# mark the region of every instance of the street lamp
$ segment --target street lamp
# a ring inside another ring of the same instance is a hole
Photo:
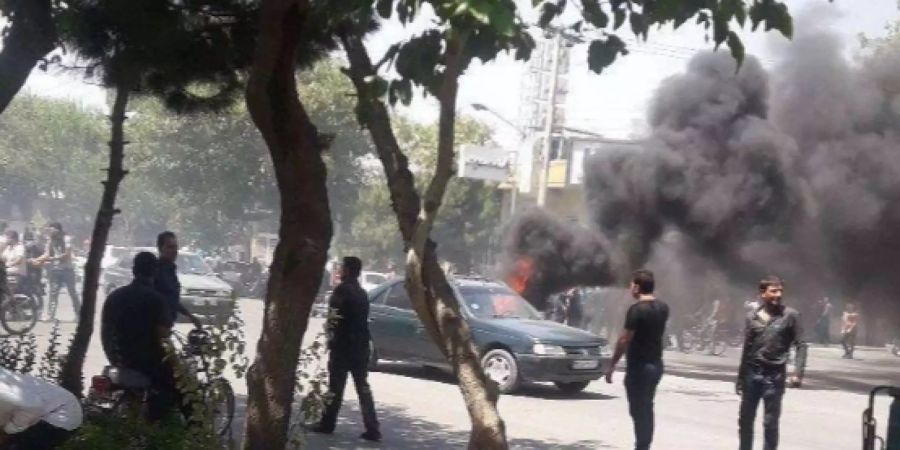
[[[520,138],[524,138],[526,135],[526,133],[514,123],[497,112],[492,109],[481,103],[471,103],[471,107],[477,111],[487,112],[491,114],[515,130],[519,134]]]

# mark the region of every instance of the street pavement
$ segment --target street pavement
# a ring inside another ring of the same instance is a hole
[[[381,371],[370,377],[385,440],[377,445],[357,439],[363,429],[352,383],[348,383],[345,403],[336,433],[330,436],[310,435],[304,437],[304,448],[317,449],[381,448],[386,449],[442,449],[465,448],[468,436],[469,420],[461,397],[451,374],[397,363],[387,363]],[[785,396],[782,419],[782,448],[788,450],[840,450],[861,448],[861,415],[867,404],[867,393],[871,386],[882,384],[900,385],[900,359],[889,354],[886,349],[861,348],[856,360],[843,360],[839,348],[812,347],[810,354],[805,386],[801,389],[790,389]],[[512,449],[628,449],[633,446],[632,427],[622,382],[623,373],[617,373],[612,385],[597,380],[585,392],[573,397],[565,396],[550,385],[528,386],[519,394],[502,396],[499,404]],[[712,450],[737,448],[737,414],[739,399],[734,393],[733,381],[740,349],[729,349],[723,357],[673,352],[665,353],[667,372],[659,387],[656,399],[656,436],[653,448],[667,450]],[[249,357],[253,357],[262,319],[262,301],[241,298],[239,310],[246,323]],[[99,373],[105,362],[96,332],[85,365],[86,378]],[[231,378],[238,397],[238,416],[235,423],[235,437],[240,434],[246,397],[245,381]],[[64,338],[74,331],[74,319],[67,299],[61,299],[60,318]],[[51,326],[41,322],[35,330],[43,349]],[[876,404],[877,416],[886,423],[888,400],[882,397]],[[322,320],[312,319],[306,342],[321,328]],[[761,448],[761,425],[757,424],[757,448]]]

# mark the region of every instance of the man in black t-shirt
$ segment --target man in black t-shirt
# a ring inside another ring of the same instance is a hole
[[[148,419],[159,420],[174,406],[182,404],[180,393],[176,387],[174,372],[171,364],[165,360],[166,353],[162,342],[171,332],[171,315],[162,296],[154,288],[153,281],[159,264],[156,256],[148,252],[142,252],[135,255],[133,268],[134,280],[130,284],[114,290],[108,297],[103,307],[101,323],[101,340],[104,351],[111,365],[131,369],[141,373],[150,379],[153,387],[148,403]]]
[[[654,428],[654,399],[657,385],[660,381],[664,368],[662,359],[663,339],[669,314],[668,305],[654,297],[655,283],[653,273],[647,270],[638,270],[632,277],[631,292],[636,301],[629,309],[626,316],[625,326],[618,340],[613,358],[606,372],[606,382],[611,383],[616,364],[623,355],[627,353],[627,364],[625,384],[631,417],[634,423],[635,441],[635,450],[648,450],[652,441]]]

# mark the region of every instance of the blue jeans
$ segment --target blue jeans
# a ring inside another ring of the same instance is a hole
[[[635,450],[648,450],[652,441],[654,430],[654,401],[656,389],[661,379],[664,369],[662,361],[654,362],[633,363],[629,361],[626,372],[625,385],[629,406],[630,414],[634,422],[635,444]]]
[[[779,438],[779,423],[781,411],[782,400],[785,390],[785,381],[786,377],[785,368],[780,368],[764,370],[754,368],[750,368],[744,376],[743,383],[743,391],[740,404],[739,423],[740,450],[753,450],[754,426],[756,414],[760,400],[764,402],[764,450],[777,450]]]

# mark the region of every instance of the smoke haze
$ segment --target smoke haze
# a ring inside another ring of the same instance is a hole
[[[596,279],[624,281],[630,271],[647,265],[665,278],[715,279],[713,291],[729,291],[728,286],[747,286],[770,272],[786,278],[790,290],[809,299],[828,294],[861,301],[872,310],[888,312],[895,320],[900,316],[896,306],[900,288],[900,208],[900,45],[862,60],[860,65],[850,65],[843,57],[839,39],[826,30],[811,28],[796,37],[771,75],[755,59],[748,57],[739,71],[731,57],[724,52],[697,54],[683,72],[661,83],[647,113],[652,132],[638,151],[600,153],[585,161],[585,196],[593,230],[569,228],[574,240],[603,242],[592,255],[596,266],[586,257],[578,259],[579,273],[599,273]],[[507,261],[519,254],[543,255],[547,248],[567,248],[559,234],[540,229],[558,227],[546,216],[533,213],[517,219],[507,244]],[[552,265],[553,271],[534,281],[547,284],[529,293],[556,291],[591,277],[569,278],[571,272]],[[672,287],[686,297],[704,295],[699,288]],[[532,236],[552,235],[551,243],[520,238],[523,233]]]

